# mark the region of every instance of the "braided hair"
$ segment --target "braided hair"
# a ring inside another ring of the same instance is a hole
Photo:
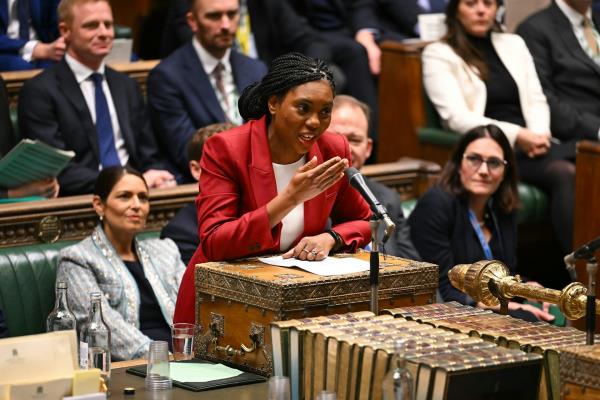
[[[245,120],[258,119],[265,115],[269,115],[268,110],[268,99],[274,95],[280,97],[284,95],[291,89],[302,84],[314,81],[323,80],[327,80],[330,85],[333,92],[335,95],[335,85],[332,74],[324,61],[311,58],[299,53],[289,53],[273,59],[268,72],[261,80],[246,87],[239,99],[238,106],[240,114]]]

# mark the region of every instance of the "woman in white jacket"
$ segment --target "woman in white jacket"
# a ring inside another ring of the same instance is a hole
[[[501,128],[515,150],[519,174],[522,180],[539,187],[550,195],[551,217],[555,233],[564,255],[571,251],[572,241],[575,171],[574,158],[574,143],[560,143],[551,136],[549,107],[539,81],[533,60],[524,42],[519,36],[501,32],[495,18],[498,7],[498,0],[449,0],[446,13],[447,34],[442,40],[427,46],[423,53],[423,75],[426,92],[438,112],[445,127],[462,135],[477,126],[493,124]]]

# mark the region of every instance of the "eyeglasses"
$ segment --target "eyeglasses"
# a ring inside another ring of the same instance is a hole
[[[481,167],[482,163],[486,163],[489,171],[493,173],[497,173],[502,171],[505,167],[508,161],[500,159],[496,157],[492,157],[485,159],[481,156],[477,154],[464,154],[463,158],[466,162],[467,166],[473,169],[473,170],[477,170]]]

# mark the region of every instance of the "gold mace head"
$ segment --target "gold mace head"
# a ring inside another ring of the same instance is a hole
[[[451,283],[454,287],[473,298],[475,301],[480,302],[488,306],[495,306],[499,304],[499,300],[491,293],[488,284],[491,279],[498,281],[502,278],[509,276],[509,269],[502,263],[495,260],[483,260],[472,264],[463,264],[457,265],[450,270],[448,274]]]

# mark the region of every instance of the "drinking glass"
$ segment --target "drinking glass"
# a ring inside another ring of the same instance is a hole
[[[165,341],[152,341],[150,345],[148,356],[147,372],[145,382],[146,389],[157,390],[170,389],[172,386],[172,380],[170,376],[170,371],[168,343]]]
[[[290,400],[290,382],[288,377],[280,376],[272,376],[268,382],[268,400]]]
[[[337,393],[334,391],[329,391],[323,390],[325,391],[321,391],[317,396],[317,400],[336,400],[337,398]]]
[[[188,323],[176,323],[171,326],[171,328],[173,351],[173,357],[175,361],[185,360],[189,360],[193,358],[194,337],[198,329],[196,325]]]

